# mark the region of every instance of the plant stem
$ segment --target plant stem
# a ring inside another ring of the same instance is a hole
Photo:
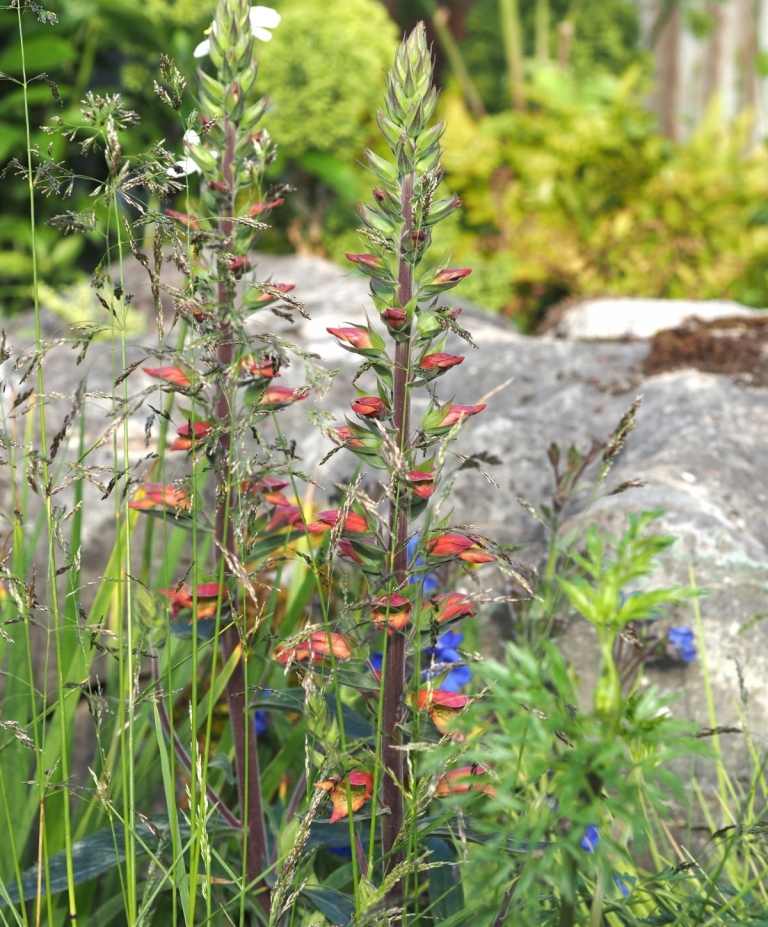
[[[401,717],[405,679],[405,635],[395,630],[388,647],[384,686],[382,757],[386,775],[383,784],[383,800],[390,812],[383,820],[383,846],[387,866],[391,868],[395,861],[390,854],[402,827],[403,813],[404,754],[400,749],[400,736],[397,728]],[[408,442],[410,400],[408,386],[410,375],[410,341],[398,341],[396,345],[393,396],[393,408],[397,445],[402,454],[406,449]],[[409,172],[404,178],[401,191],[401,204],[403,224],[398,272],[398,302],[404,309],[412,299],[413,275],[409,254],[412,248],[414,174]],[[407,580],[408,505],[396,490],[390,509],[390,550],[394,549],[394,577],[398,587],[404,586]]]
[[[247,707],[247,682],[242,652],[226,687],[235,754],[235,761],[241,812],[247,826],[245,869],[249,882],[254,882],[266,868],[267,854],[267,840],[262,800],[257,738],[252,734]],[[234,167],[237,137],[236,128],[229,120],[225,125],[226,144],[222,159],[222,177],[227,189],[226,215],[218,223],[223,242],[224,255],[219,260],[218,296],[220,319],[217,358],[224,378],[233,360],[232,332],[229,317],[234,297],[227,262],[233,243],[235,192]],[[219,550],[219,576],[229,575],[227,555],[235,556],[235,540],[231,517],[235,496],[230,480],[232,404],[223,379],[218,387],[215,409],[217,422],[230,424],[223,429],[219,442],[219,465],[216,469],[217,505],[215,535]],[[236,624],[232,621],[221,634],[222,651],[225,663],[241,646],[240,635]],[[270,909],[269,891],[263,883],[257,899],[268,916]]]
[[[512,105],[514,109],[523,110],[525,106],[524,65],[521,30],[518,0],[501,0],[500,4],[501,24],[506,58],[509,92]]]

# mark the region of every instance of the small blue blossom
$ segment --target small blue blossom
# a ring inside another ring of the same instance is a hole
[[[269,718],[266,710],[257,709],[254,713],[253,720],[253,726],[255,734],[259,736],[267,733],[269,726]]]
[[[693,630],[689,627],[685,626],[669,627],[667,634],[667,642],[672,651],[674,656],[686,663],[691,663],[696,659],[697,655]]]
[[[372,652],[369,656],[369,663],[372,673],[378,678],[380,677],[383,663],[383,652]]]
[[[463,662],[458,648],[463,640],[463,633],[449,630],[438,637],[434,647],[426,648],[423,653],[426,659],[432,664],[424,673],[424,678],[430,678],[441,675],[445,670],[446,665],[457,664],[450,669],[440,683],[440,690],[454,692],[460,692],[472,680],[472,673],[469,667]]]
[[[624,898],[628,897],[631,891],[631,886],[627,880],[634,881],[630,876],[626,875],[614,874],[613,879],[614,884]]]
[[[581,849],[588,853],[593,853],[596,849],[600,841],[599,831],[597,826],[591,824],[586,827],[583,835],[580,841],[579,845]]]
[[[415,534],[409,540],[407,544],[407,557],[409,566],[416,574],[409,577],[409,584],[422,584],[422,591],[425,598],[428,598],[435,594],[439,588],[439,579],[435,573],[425,573],[417,572],[427,564],[423,557],[418,555],[421,539],[420,534]]]

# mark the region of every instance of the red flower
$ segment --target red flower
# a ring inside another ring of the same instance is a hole
[[[418,691],[416,698],[416,704],[419,711],[427,711],[433,723],[439,732],[443,734],[449,733],[456,717],[471,701],[471,697],[459,693],[423,688]]]
[[[132,499],[128,504],[129,508],[140,511],[161,510],[180,510],[187,511],[191,509],[191,500],[186,491],[171,484],[145,483],[138,487]]]
[[[281,501],[277,502],[274,514],[266,527],[266,532],[271,532],[284,527],[291,527],[303,524],[303,518],[302,513],[299,507],[290,503],[281,496]]]
[[[288,293],[295,289],[295,284],[291,283],[270,283],[265,285],[271,290],[283,294]],[[273,293],[265,291],[254,301],[257,303],[269,303],[277,298]]]
[[[362,439],[356,436],[351,426],[343,425],[338,427],[331,432],[331,437],[338,443],[350,448],[356,448],[363,447],[364,443]]]
[[[431,601],[437,611],[435,618],[438,624],[442,624],[465,617],[473,617],[476,613],[476,605],[469,597],[463,594],[454,592],[447,594],[434,596]]]
[[[340,341],[344,347],[348,347],[358,350],[368,350],[373,349],[373,345],[368,328],[360,326],[347,326],[338,328],[329,327],[326,330]]]
[[[382,314],[383,319],[391,331],[401,331],[407,325],[408,319],[407,314],[403,309],[396,307],[392,307],[385,310]]]
[[[197,442],[207,437],[211,432],[213,427],[211,423],[207,422],[195,422],[182,424],[177,430],[177,437],[169,446],[169,450],[174,451],[192,449]]]
[[[426,355],[420,361],[419,367],[424,370],[446,370],[454,366],[461,364],[464,360],[463,356],[442,352],[438,352]]]
[[[353,411],[362,417],[371,418],[382,418],[389,414],[389,408],[382,399],[376,396],[362,396],[353,401],[351,405]]]
[[[439,272],[432,283],[440,286],[457,284],[472,273],[472,268],[448,268]]]
[[[335,823],[347,816],[350,812],[355,813],[369,801],[372,795],[373,787],[373,778],[370,773],[359,771],[352,771],[343,780],[338,777],[333,777],[316,783],[315,787],[329,793],[333,809],[330,819],[330,823]]]
[[[191,382],[188,376],[181,368],[173,366],[166,366],[158,368],[142,368],[145,373],[152,377],[163,380],[180,389],[186,389],[191,386]]]
[[[218,600],[226,594],[224,587],[217,583],[203,583],[196,586],[197,606],[197,619],[204,619],[214,616],[217,610]],[[172,589],[162,589],[157,591],[170,600],[172,617],[176,618],[181,610],[194,608],[195,595],[185,583],[180,587]]]
[[[363,564],[363,560],[357,552],[349,539],[343,538],[339,540],[338,547],[339,554],[343,557],[359,564]]]
[[[390,633],[402,630],[410,623],[412,605],[409,599],[399,594],[392,594],[375,599],[372,604],[372,619],[375,625],[380,628],[387,627]]]
[[[278,207],[284,204],[285,200],[283,197],[277,197],[270,201],[262,201],[254,203],[250,208],[248,212],[249,216],[254,217]]]
[[[259,494],[276,492],[289,486],[289,481],[279,478],[267,475],[257,480],[245,480],[241,482],[241,492],[248,493]]]
[[[297,401],[304,400],[309,394],[309,390],[305,388],[290,389],[292,388],[269,385],[261,396],[258,403],[261,408],[272,409],[277,409],[285,407]]]
[[[438,427],[445,428],[449,428],[468,417],[478,414],[486,409],[486,403],[480,403],[473,405],[451,404],[444,417]]]
[[[436,796],[445,797],[451,794],[461,794],[473,791],[480,792],[491,797],[496,796],[496,790],[487,780],[488,769],[482,765],[476,763],[471,765],[458,768],[448,771],[439,777],[436,787]]]
[[[457,533],[446,533],[431,539],[427,544],[427,551],[432,557],[443,558],[458,557],[466,562],[478,564],[491,562],[495,560],[494,556],[486,552],[478,542],[472,537]]]
[[[339,660],[349,660],[352,655],[351,647],[347,638],[342,634],[320,630],[312,632],[299,642],[291,646],[279,645],[273,653],[274,659],[282,665],[287,665],[293,662],[310,662],[316,664],[324,661],[327,657],[332,656]]]
[[[411,470],[406,475],[406,479],[411,486],[411,490],[415,496],[425,500],[431,497],[435,490],[435,477],[433,471],[427,471]]]
[[[279,375],[275,360],[269,357],[257,360],[251,356],[246,356],[241,359],[240,363],[242,368],[249,376],[264,379],[271,379]]]
[[[382,263],[380,258],[373,254],[367,253],[346,253],[346,258],[354,264],[372,269],[378,269],[382,267]]]
[[[197,218],[182,212],[172,209],[165,209],[165,215],[192,229],[198,230],[201,227]]]
[[[307,530],[312,533],[319,534],[336,527],[342,512],[338,509],[334,509],[321,512],[317,515],[317,520],[311,523],[307,526]],[[368,530],[368,524],[364,517],[354,512],[350,511],[346,515],[344,520],[343,531],[349,533],[366,533]]]

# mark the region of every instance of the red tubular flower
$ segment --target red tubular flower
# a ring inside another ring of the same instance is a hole
[[[236,275],[240,275],[250,268],[250,262],[247,256],[241,255],[231,258],[228,265],[231,272]]]
[[[494,556],[485,551],[479,543],[473,537],[457,533],[445,533],[431,539],[427,544],[427,551],[431,557],[444,558],[458,557],[466,562],[478,564],[491,562],[495,560]]]
[[[279,375],[276,363],[273,359],[268,357],[258,360],[251,356],[242,357],[240,364],[246,374],[252,377],[264,379],[271,379]]]
[[[469,696],[458,693],[432,689],[423,688],[418,691],[416,698],[416,704],[419,711],[427,711],[433,723],[439,732],[443,734],[450,733],[451,728],[457,716],[472,701]]]
[[[436,370],[438,371],[450,369],[452,367],[461,364],[464,360],[463,356],[442,352],[437,352],[423,356],[418,366],[423,370],[432,371]]]
[[[320,630],[312,632],[304,639],[291,646],[279,645],[273,653],[273,658],[282,665],[287,665],[293,662],[320,663],[330,656],[345,661],[351,659],[352,651],[348,639],[342,634]]]
[[[245,493],[260,494],[278,492],[289,485],[289,481],[280,478],[267,475],[257,480],[245,480],[241,482],[241,491]]]
[[[312,533],[319,534],[335,528],[341,516],[341,511],[337,509],[320,512],[317,516],[317,520],[307,525],[307,530]],[[344,520],[343,531],[347,533],[366,533],[368,530],[368,524],[364,517],[354,512],[350,511],[346,515]]]
[[[448,771],[439,777],[436,787],[436,795],[441,798],[453,794],[463,794],[472,791],[479,792],[494,798],[496,790],[487,780],[488,769],[482,765],[477,763]]]
[[[396,307],[390,307],[383,312],[381,317],[385,322],[390,331],[397,332],[401,331],[406,327],[408,320],[407,313],[402,308]]]
[[[359,448],[364,446],[363,440],[356,436],[351,426],[345,425],[336,427],[331,433],[331,437],[339,444],[350,448]]]
[[[281,294],[286,294],[295,289],[295,284],[291,283],[269,283],[268,285],[271,290]],[[270,292],[264,291],[259,297],[254,300],[255,303],[262,304],[274,301],[277,297]]]
[[[186,491],[171,484],[145,483],[138,487],[132,499],[128,504],[129,508],[140,511],[165,510],[177,511],[178,510],[187,511],[191,509],[191,500]]]
[[[166,216],[177,221],[191,229],[197,230],[200,228],[200,224],[197,218],[182,212],[172,209],[166,209],[164,212]]]
[[[187,389],[191,386],[191,382],[188,376],[181,368],[173,366],[166,366],[157,368],[142,368],[145,373],[150,376],[164,381],[179,389]]]
[[[347,559],[362,565],[364,561],[357,552],[349,539],[343,538],[339,540],[338,549],[339,555]]]
[[[309,394],[309,390],[305,388],[301,388],[293,389],[284,387],[269,385],[261,396],[258,403],[261,408],[271,410],[285,407],[295,402],[306,399]]]
[[[289,503],[285,500],[276,505],[275,511],[270,521],[265,528],[267,532],[274,531],[284,527],[291,527],[298,526],[303,524],[303,518],[302,513],[299,507]]]
[[[330,819],[330,823],[335,823],[345,817],[350,813],[355,813],[369,801],[372,795],[373,787],[373,777],[369,773],[361,771],[352,771],[343,779],[334,777],[318,782],[315,787],[329,793],[333,809]]]
[[[438,286],[449,285],[453,285],[458,283],[472,273],[472,268],[446,268],[438,273],[434,279],[433,284]]]
[[[338,339],[342,346],[349,349],[362,350],[371,350],[374,346],[367,327],[357,326],[345,326],[343,327],[330,327],[325,329],[331,334]]]
[[[469,597],[463,594],[457,592],[433,596],[431,601],[436,610],[435,620],[439,625],[466,617],[473,617],[476,613],[476,605]]]
[[[196,614],[198,619],[210,618],[216,614],[218,600],[226,594],[224,587],[217,583],[203,583],[196,586],[197,606]],[[192,590],[185,584],[178,588],[157,590],[163,595],[170,600],[172,617],[176,618],[181,610],[194,608],[195,596]]]
[[[435,490],[435,476],[433,471],[426,471],[412,470],[405,475],[413,494],[423,500],[429,499]]]
[[[260,201],[253,204],[248,211],[249,216],[255,217],[280,206],[284,204],[285,200],[283,197],[276,197],[275,199],[268,201]]]
[[[196,443],[201,441],[209,435],[213,427],[211,423],[207,422],[196,422],[182,424],[177,430],[177,437],[169,446],[169,450],[174,451],[191,449],[195,447]]]
[[[371,269],[379,269],[383,266],[380,258],[373,254],[367,253],[346,253],[345,255],[348,260],[360,266]]]
[[[392,594],[375,599],[372,604],[372,619],[375,625],[380,628],[388,627],[389,633],[402,630],[410,623],[412,606],[409,599],[399,594]]]
[[[440,428],[449,428],[468,417],[478,414],[486,409],[486,403],[479,403],[472,405],[452,404],[439,424]]]
[[[353,411],[362,417],[369,418],[381,418],[386,417],[389,413],[389,408],[381,398],[376,396],[362,396],[353,401],[351,405]]]

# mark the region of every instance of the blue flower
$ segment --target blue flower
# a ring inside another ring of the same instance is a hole
[[[583,835],[580,841],[579,845],[581,849],[588,853],[593,853],[596,849],[600,841],[599,831],[597,826],[591,824],[586,827]]]
[[[439,588],[439,580],[436,574],[432,573],[428,573],[424,574],[418,571],[426,565],[426,561],[422,556],[418,555],[421,539],[420,534],[415,534],[409,540],[407,544],[407,556],[409,567],[416,574],[409,577],[409,584],[422,584],[422,590],[424,597],[428,598],[435,594]]]
[[[449,670],[440,684],[440,690],[454,692],[460,692],[472,680],[472,673],[470,669],[463,661],[458,648],[463,640],[463,633],[449,630],[438,637],[434,647],[426,648],[423,653],[425,657],[432,664],[424,672],[424,678],[431,678],[442,674],[445,670],[445,666],[451,664],[457,664]]]
[[[383,662],[383,652],[372,652],[369,656],[369,665],[374,676],[378,679],[380,679]]]
[[[628,897],[631,891],[631,885],[629,885],[627,879],[631,882],[635,880],[630,876],[627,875],[613,874],[613,882],[624,898]]]
[[[691,663],[696,659],[697,655],[693,630],[686,626],[680,626],[678,627],[669,627],[667,634],[667,642],[674,656],[685,663]]]
[[[269,726],[269,721],[268,712],[265,710],[258,709],[254,712],[253,721],[253,725],[254,731],[257,736],[262,735],[267,733]]]

